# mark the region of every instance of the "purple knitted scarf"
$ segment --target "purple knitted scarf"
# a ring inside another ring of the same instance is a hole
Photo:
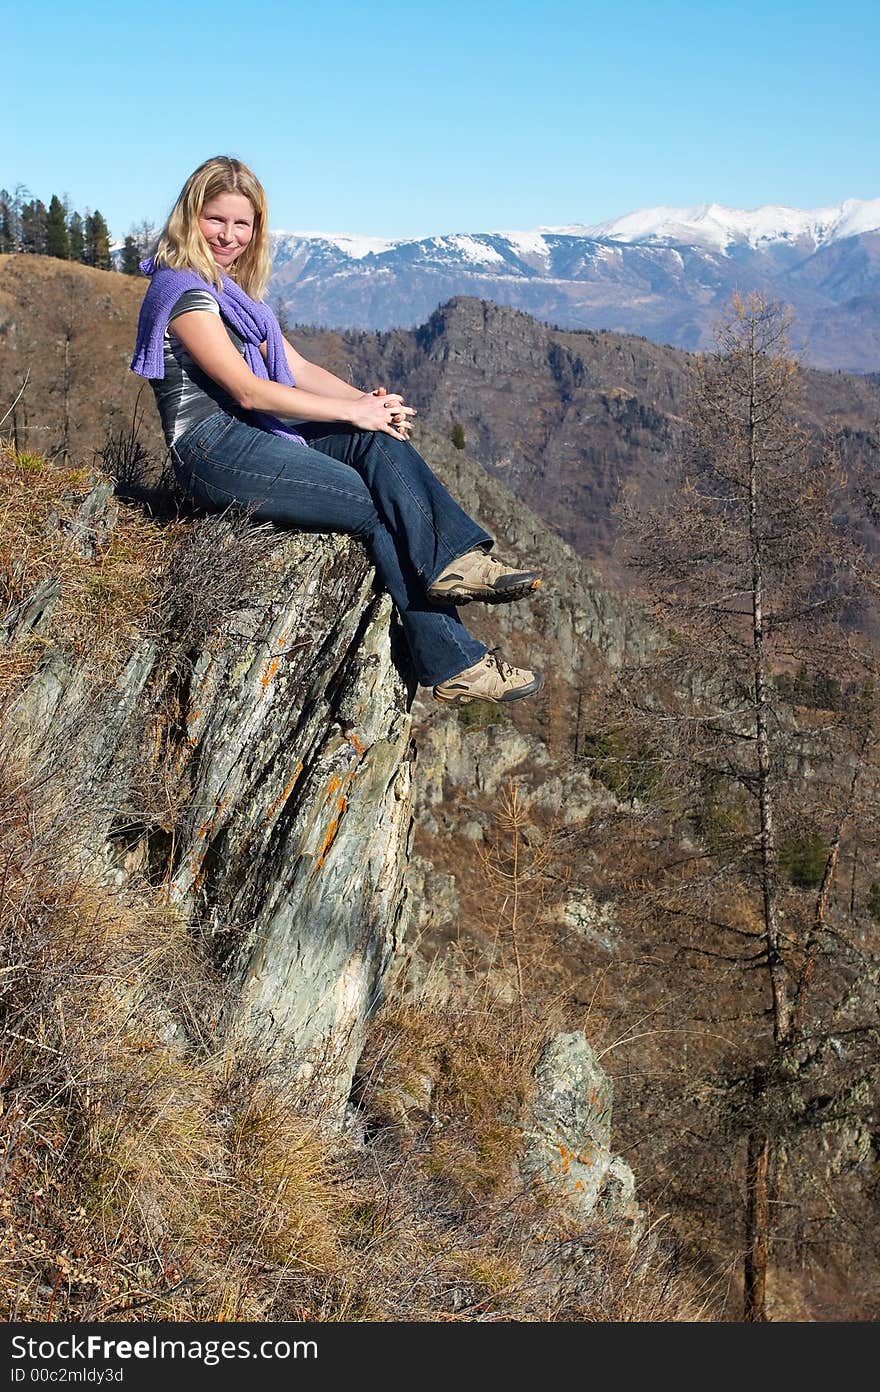
[[[216,298],[224,318],[245,342],[244,358],[256,377],[290,386],[296,385],[286,359],[281,332],[276,316],[266,304],[253,300],[231,279],[223,277],[221,291],[194,272],[155,266],[152,257],[140,262],[140,270],[151,278],[140,312],[135,350],[130,370],[148,379],[164,379],[164,337],[170,313],[181,295],[191,289],[206,290]],[[303,443],[303,437],[290,426],[272,415],[261,412],[251,412],[254,422],[269,433]],[[265,341],[267,345],[267,362],[263,358],[258,346]]]

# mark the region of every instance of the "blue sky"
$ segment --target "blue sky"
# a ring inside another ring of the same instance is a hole
[[[117,238],[142,219],[161,223],[189,171],[210,154],[233,153],[253,167],[268,191],[272,228],[358,232],[392,237],[595,222],[643,207],[717,202],[748,208],[771,202],[806,208],[880,196],[877,162],[880,5],[857,0],[842,5],[784,0],[663,0],[548,0],[543,4],[493,0],[315,4],[234,0],[153,0],[136,11],[116,0],[93,0],[86,6],[35,0],[7,9],[3,30],[7,90],[0,144],[0,187],[24,183],[39,197],[68,193],[74,207],[99,207]]]

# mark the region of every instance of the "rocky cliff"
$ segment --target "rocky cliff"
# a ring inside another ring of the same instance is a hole
[[[5,724],[32,765],[61,767],[67,795],[84,808],[82,851],[122,883],[133,876],[148,879],[192,922],[229,985],[223,1028],[246,1030],[281,1051],[335,1062],[339,1103],[347,1097],[369,1012],[376,1007],[413,905],[418,926],[440,932],[422,939],[423,958],[457,922],[458,887],[480,882],[478,850],[502,789],[513,781],[527,794],[533,817],[574,827],[609,795],[577,758],[581,698],[608,664],[651,649],[657,638],[636,605],[608,593],[575,555],[477,465],[434,436],[422,445],[463,506],[492,526],[500,552],[544,572],[545,587],[535,603],[467,613],[472,626],[486,641],[545,670],[545,695],[514,710],[466,721],[409,688],[406,659],[388,598],[374,592],[372,571],[361,545],[347,538],[284,533],[219,516],[166,524],[159,586],[140,622],[97,671],[88,632],[79,655],[53,626],[64,585],[52,569],[7,609],[3,633],[8,653],[27,652],[34,667],[7,708]],[[108,567],[121,513],[108,482],[85,492],[84,476],[74,476],[46,518],[56,548],[78,558],[87,571]],[[575,898],[586,893],[586,880],[570,887]]]
[[[186,522],[170,555],[164,587],[121,668],[103,686],[86,658],[79,660],[51,637],[51,620],[62,587],[51,577],[7,614],[4,635],[8,649],[42,642],[41,659],[7,710],[5,722],[32,767],[55,765],[77,801],[88,806],[81,853],[106,863],[115,877],[146,876],[192,921],[229,981],[224,1027],[258,1036],[275,1051],[333,1061],[338,1100],[346,1100],[368,1012],[376,1006],[407,915],[402,883],[410,831],[412,759],[406,683],[392,655],[390,602],[372,591],[373,572],[361,547],[345,538],[285,535],[225,518]],[[99,560],[111,543],[118,513],[108,484],[83,497],[69,490],[55,520],[82,556]]]
[[[492,841],[494,823],[507,791],[515,785],[527,808],[533,836],[543,836],[554,826],[560,838],[572,840],[597,808],[614,804],[606,787],[592,776],[582,750],[590,731],[589,710],[594,690],[620,662],[645,660],[657,646],[658,635],[641,605],[607,587],[598,575],[502,483],[449,443],[422,428],[417,441],[448,488],[494,535],[498,554],[519,565],[537,568],[544,580],[535,598],[508,606],[471,606],[462,613],[473,632],[515,664],[540,667],[545,677],[540,697],[498,709],[483,705],[456,712],[437,705],[425,692],[417,692],[412,708],[418,753],[414,787],[414,856],[409,875],[423,951],[433,955],[461,932],[477,931],[484,892],[483,854]],[[578,854],[566,869],[565,887],[546,911],[562,923],[562,940],[571,934],[571,918],[589,898],[590,860]]]

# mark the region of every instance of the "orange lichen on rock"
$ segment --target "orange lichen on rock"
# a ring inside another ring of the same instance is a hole
[[[329,824],[328,828],[318,852],[315,869],[321,868],[332,845],[338,829],[340,820],[348,805],[348,800],[342,790],[345,785],[354,775],[354,770],[346,774],[345,779],[336,774],[332,774],[328,782],[326,800],[335,799],[336,811]]]
[[[267,689],[278,669],[280,665],[280,661],[277,657],[271,659],[267,664],[266,668],[261,678],[261,685],[264,691]]]
[[[346,737],[359,755],[363,755],[368,748],[362,743],[357,735],[353,733],[349,733]]]
[[[279,795],[270,804],[265,817],[265,824],[270,823],[276,813],[287,801],[304,767],[303,762],[300,761]]]
[[[332,845],[336,835],[342,815],[347,808],[347,799],[343,796],[339,796],[337,800],[337,812],[331,820],[317,857],[316,868],[321,868]]]
[[[559,1143],[558,1146],[562,1160],[562,1173],[568,1173],[572,1158],[572,1154],[563,1143]]]
[[[330,823],[320,848],[316,862],[316,869],[322,867],[325,861],[328,852],[335,838],[339,823],[339,817],[335,816]]]
[[[200,709],[195,709],[188,712],[186,716],[186,727],[187,731],[185,739],[185,743],[190,750],[194,749],[198,742],[198,738],[193,728],[204,719],[204,711]]]

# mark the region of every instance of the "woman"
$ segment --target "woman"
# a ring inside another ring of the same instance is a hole
[[[505,602],[533,593],[541,584],[534,572],[512,571],[489,555],[493,539],[459,507],[408,441],[414,411],[397,393],[358,390],[303,357],[281,334],[277,319],[262,301],[270,269],[265,191],[251,171],[234,158],[207,159],[186,181],[152,256],[141,267],[152,278],[141,311],[132,370],[151,380],[178,480],[197,504],[215,510],[238,503],[253,517],[306,529],[347,532],[365,539],[380,578],[399,610],[418,679],[439,700],[458,705],[476,699],[507,703],[538,691],[542,674],[512,666],[467,632],[454,606],[472,601]]]

